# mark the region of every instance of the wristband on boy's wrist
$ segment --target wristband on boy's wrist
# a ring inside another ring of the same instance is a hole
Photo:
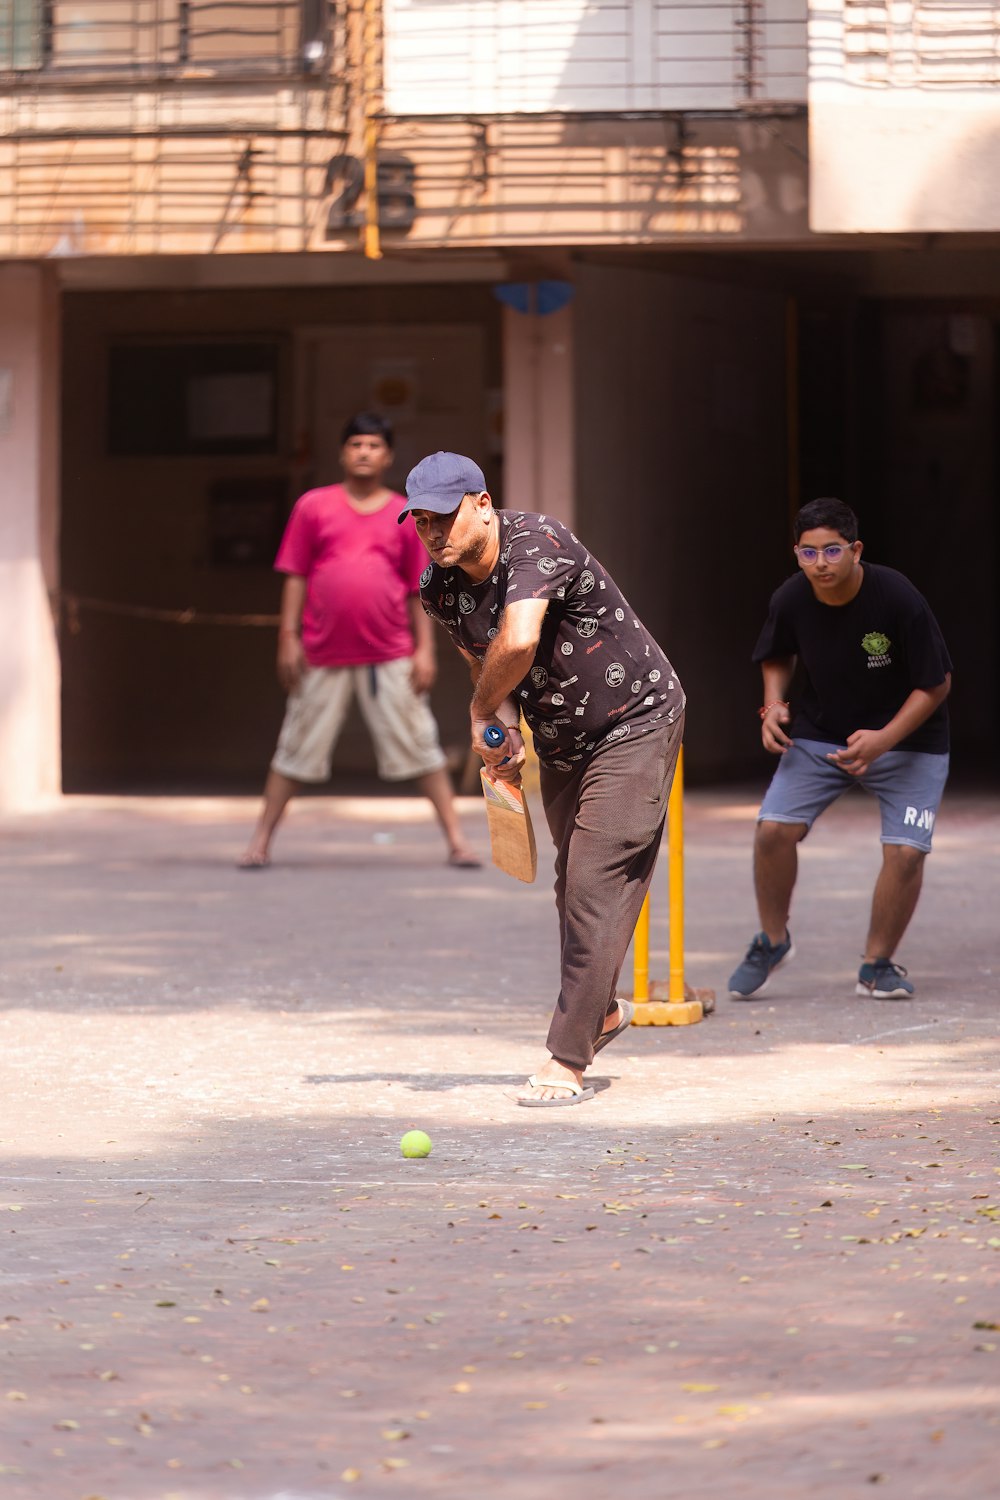
[[[758,711],[762,721],[771,709],[777,707],[789,708],[789,703],[783,700],[774,700],[761,707]]]

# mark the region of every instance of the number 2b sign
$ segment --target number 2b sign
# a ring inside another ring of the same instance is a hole
[[[377,164],[377,189],[378,223],[381,230],[407,233],[413,225],[416,212],[416,200],[414,192],[416,169],[412,159],[400,153],[379,153]],[[345,230],[363,227],[365,215],[361,202],[364,189],[364,163],[352,155],[340,154],[331,159],[327,167],[324,188],[325,195],[332,195],[326,226],[326,239],[341,238]]]

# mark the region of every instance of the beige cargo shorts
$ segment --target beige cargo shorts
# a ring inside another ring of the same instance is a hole
[[[329,779],[335,747],[353,697],[355,693],[374,745],[379,776],[386,781],[411,780],[446,766],[446,760],[440,744],[437,726],[426,696],[415,693],[411,685],[411,658],[402,658],[382,664],[332,668],[306,666],[298,686],[290,695],[271,768],[296,782],[320,783]]]

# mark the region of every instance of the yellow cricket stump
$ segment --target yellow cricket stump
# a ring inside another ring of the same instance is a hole
[[[669,977],[667,983],[649,980],[650,897],[646,896],[634,934],[634,990],[635,1012],[632,1025],[687,1025],[697,1023],[714,1007],[715,993],[708,989],[692,989],[684,981],[684,847],[683,824],[683,747],[679,753],[669,801],[667,821],[669,889]]]

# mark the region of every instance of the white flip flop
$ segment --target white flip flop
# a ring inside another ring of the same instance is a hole
[[[566,1098],[544,1099],[516,1098],[516,1103],[521,1106],[534,1108],[567,1107],[585,1102],[595,1097],[595,1089],[590,1086],[582,1086],[574,1081],[552,1082],[540,1081],[532,1074],[528,1079],[528,1085],[534,1089],[557,1088],[565,1091],[570,1096]]]

